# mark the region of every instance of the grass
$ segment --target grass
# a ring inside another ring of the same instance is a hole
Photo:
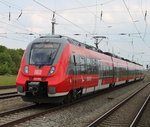
[[[2,75],[4,76],[0,76],[0,86],[2,86],[15,85],[16,83],[16,75]]]

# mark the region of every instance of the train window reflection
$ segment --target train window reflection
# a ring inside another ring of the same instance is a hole
[[[52,43],[34,43],[32,46],[30,54],[30,64],[33,65],[51,65],[53,62],[55,58],[57,52],[59,48],[59,44],[55,43],[56,44]]]

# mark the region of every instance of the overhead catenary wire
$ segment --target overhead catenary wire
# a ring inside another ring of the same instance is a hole
[[[0,0],[0,4],[1,3],[6,6],[9,7],[9,17],[8,15],[9,22],[11,19],[11,22],[16,22],[18,24],[23,27],[24,28],[22,28],[18,26],[6,23],[4,24],[7,24],[11,26],[16,28],[17,26],[18,29],[22,29],[24,31],[28,31],[29,33],[38,34],[38,33],[32,31],[26,28],[26,26],[25,26],[18,21],[18,20],[22,15],[23,11],[22,13],[23,10],[19,7],[18,7],[15,5],[4,0]],[[11,16],[10,8],[13,8],[20,11],[20,13],[16,19],[12,19]],[[15,21],[15,20],[16,20],[17,21]],[[4,23],[4,22],[3,21],[3,23]]]
[[[94,25],[93,36],[96,32],[97,20],[98,16],[97,15],[97,0],[96,1],[96,12],[95,13],[88,9],[90,8],[86,7],[84,8],[93,15],[95,19]],[[78,2],[81,6],[85,6],[78,0],[75,1]]]
[[[141,0],[141,1],[140,5],[141,3],[140,7],[141,5],[141,10],[143,17],[143,18],[145,22],[145,28],[143,36],[144,39],[146,37],[148,25],[147,18],[147,12],[148,14],[147,7],[144,13],[143,6],[143,0]]]
[[[7,21],[2,21],[1,19],[0,23],[2,23],[8,25],[11,27],[13,27],[17,29],[25,31],[30,33],[37,34],[39,33],[37,33],[32,31],[26,28],[26,26],[22,24],[19,20],[15,19],[11,20],[11,23],[5,22]],[[4,18],[7,19],[7,16],[4,16],[0,14],[2,16],[3,20]],[[17,25],[11,24],[12,23],[17,23]],[[10,31],[9,29],[8,31]],[[18,25],[19,25],[19,26],[18,27]]]
[[[2,23],[8,25],[17,29],[24,30],[25,31],[29,31],[26,29],[24,29],[18,26],[10,24],[6,22],[2,21],[0,21],[0,23]]]
[[[21,8],[16,6],[17,5],[13,5],[13,4],[8,2],[4,0],[0,0],[0,3],[6,6],[11,7],[17,10],[21,10]]]
[[[102,5],[110,3],[111,2],[116,1],[114,0],[110,0],[104,3],[98,4],[98,2],[97,0],[96,1],[95,7],[96,5],[95,13],[90,10],[88,5],[87,8],[85,5],[78,0],[75,1],[78,2],[81,6],[85,7],[83,8],[85,9],[93,15],[95,19],[94,26],[93,34],[92,35],[98,34],[96,32],[96,30],[98,21],[96,20],[99,18],[101,22],[102,20],[104,24],[104,25],[108,27],[108,25],[104,22],[103,17],[103,13],[102,9],[101,10],[101,13],[99,17],[98,15],[98,5],[101,5],[101,8],[103,7],[102,6]]]
[[[124,5],[125,5],[125,9],[126,8],[131,19],[136,30],[139,35],[140,39],[141,37],[142,42],[144,42],[146,46],[146,47],[150,48],[149,45],[148,46],[147,43],[145,41],[141,35],[141,34],[136,25],[133,18],[127,5],[125,1],[126,0],[122,0]]]
[[[0,38],[4,38],[17,41],[22,42],[27,42],[27,41],[19,39],[9,37],[5,36],[0,36]]]
[[[93,15],[95,16],[97,15],[93,12],[87,7],[82,4],[79,0],[74,0],[82,6],[84,6],[85,9]]]
[[[80,26],[76,24],[64,17],[59,14],[55,11],[54,11],[51,9],[47,7],[41,3],[35,0],[33,0],[34,2],[48,10],[52,12],[55,12],[56,15],[67,21],[76,27],[85,32],[91,34],[91,33]]]
[[[20,23],[18,22],[22,23],[21,20],[19,22],[14,20],[14,22],[17,22]],[[108,3],[109,1],[112,2],[116,0],[109,0]],[[21,9],[17,12],[21,12],[19,11],[23,8],[18,8]],[[100,3],[97,4],[101,5],[103,3],[98,4]],[[82,27],[79,23],[78,26],[81,26]],[[32,13],[32,9],[31,12],[29,13]],[[103,22],[105,21],[106,24],[106,22],[103,18],[104,21]],[[91,9],[89,8],[88,6],[89,10]],[[141,31],[140,34],[142,34]],[[107,2],[107,1],[106,0],[106,2]],[[9,4],[9,6],[10,6],[10,5]],[[96,5],[95,4],[95,6],[96,6]],[[14,7],[15,7],[15,6],[14,5]],[[56,11],[57,13],[57,10]],[[48,12],[48,11],[47,10],[47,12]],[[105,11],[104,10],[104,12],[105,12]],[[20,13],[18,13],[18,14],[19,14]],[[60,13],[59,12],[59,14],[60,14]],[[7,16],[7,18],[8,18],[8,17]],[[69,23],[68,22],[68,24],[69,24]],[[13,25],[13,24],[12,23],[12,25]],[[24,28],[25,28],[25,27],[24,26]],[[87,28],[88,28],[88,27],[87,26]],[[23,29],[22,28],[22,30],[23,30]],[[75,29],[74,28],[74,30],[75,30]]]
[[[57,10],[55,11],[59,12],[71,10],[83,9],[84,8],[95,7],[95,6],[108,4],[114,1],[117,1],[115,0],[109,0],[105,2],[104,2],[91,5],[83,6],[82,5],[79,7],[70,8]]]

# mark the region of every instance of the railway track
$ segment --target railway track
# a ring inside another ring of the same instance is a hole
[[[141,107],[137,109],[136,113],[133,112],[133,114],[135,114],[133,118],[129,123],[129,121],[125,121],[125,116],[124,119],[123,123],[121,119],[120,122],[118,119],[120,119],[119,117],[123,116],[124,114],[123,115],[122,111],[125,112],[129,112],[126,110],[130,110],[131,105],[135,100],[132,100],[137,95],[141,92],[145,90],[145,89],[150,86],[149,85],[150,83],[148,83],[148,84],[139,90],[138,90],[129,96],[119,103],[113,107],[108,111],[104,113],[104,114],[100,116],[88,125],[86,126],[89,127],[105,127],[112,126],[112,125],[117,127],[118,126],[123,126],[121,127],[126,126],[135,127],[137,125],[138,121],[140,118],[150,98],[150,96],[149,94],[147,98],[146,98],[144,102],[141,106]],[[127,115],[129,115],[130,114],[125,114],[128,116],[126,117],[131,117]],[[128,108],[126,108],[127,106],[128,104]],[[134,101],[132,102],[130,101]],[[135,106],[136,108],[136,105]],[[132,113],[132,110],[131,111]]]
[[[16,93],[18,92],[10,92],[8,93],[1,93],[0,95],[0,99],[4,99],[11,98],[19,96],[21,96]]]
[[[30,109],[36,107],[36,104],[32,104],[30,105],[21,107],[12,109],[11,110],[3,111],[0,112],[0,117],[1,117],[15,113],[25,110]]]
[[[43,105],[39,105],[33,104],[32,105],[26,106],[19,108],[13,109],[8,111],[0,112],[0,127],[8,127],[18,124],[27,120],[33,119],[34,118],[45,113],[50,110],[53,111],[54,109],[52,105],[46,105],[48,106]]]
[[[0,86],[0,89],[5,89],[16,88],[16,85],[11,85],[7,86]]]
[[[130,127],[136,127],[138,125],[140,118],[141,120],[142,114],[143,114],[148,103],[150,99],[150,93],[149,95],[144,102],[139,111],[130,125]]]
[[[74,104],[82,102],[92,98],[109,92],[110,91],[116,90],[120,88],[122,86],[119,86],[113,89],[109,89],[103,90],[100,92],[96,93],[93,95],[84,96],[81,98],[71,103],[67,104],[60,105],[54,106],[52,105],[47,107],[46,109],[45,105],[42,109],[38,106],[34,108],[27,109],[29,108],[26,109],[28,110],[21,110],[18,112],[14,111],[10,112],[6,115],[0,115],[0,127],[7,127],[17,125],[20,123],[22,123],[29,120],[34,119],[34,118],[42,116],[46,114],[54,112],[61,109],[66,108],[69,106],[74,105]]]
[[[82,102],[82,101],[86,101],[86,100],[94,97],[97,96],[101,95],[110,91],[112,91],[112,89],[110,90],[111,89],[107,89],[105,90],[101,90],[103,91],[94,94],[94,96],[92,95],[84,96],[80,99],[73,102],[74,103],[65,104],[58,106],[51,107],[47,109],[41,111],[35,112],[34,111],[35,108],[31,106],[32,107],[28,106],[30,107],[25,107],[25,110],[24,107],[22,108],[12,110],[3,112],[0,113],[0,127],[7,127],[19,124],[20,123],[24,122],[28,120],[35,119],[33,118],[39,117],[46,114],[53,112],[60,109],[65,108],[71,105]],[[29,114],[22,116],[22,114],[25,114],[28,109],[30,113],[31,114]],[[124,87],[123,85],[121,86],[119,86],[113,89],[114,90],[116,90],[120,88],[120,87]],[[15,117],[14,115],[15,113]],[[15,118],[17,119],[14,119]]]

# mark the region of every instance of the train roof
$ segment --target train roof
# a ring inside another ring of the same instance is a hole
[[[89,45],[85,44],[74,39],[67,36],[57,35],[45,35],[47,36],[42,36],[36,39],[36,40],[47,39],[64,39],[68,41],[68,43],[76,45],[90,50],[101,53],[114,57],[122,60],[136,64],[142,66],[141,64],[131,61],[122,57],[120,57],[109,52],[104,52],[101,50],[96,48],[96,47]]]

